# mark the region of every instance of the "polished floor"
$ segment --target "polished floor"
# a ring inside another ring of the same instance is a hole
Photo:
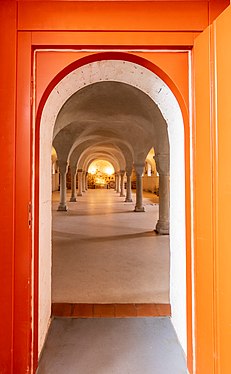
[[[123,198],[113,190],[98,189],[88,191],[74,203],[68,202],[68,212],[57,212],[59,196],[58,192],[53,193],[53,254],[52,277],[52,303],[164,303],[169,303],[169,236],[157,236],[154,231],[158,215],[158,205],[154,194],[148,193],[144,194],[145,213],[134,213],[134,203],[125,203]],[[68,201],[70,196],[68,191]]]
[[[52,323],[40,362],[37,374],[187,374],[185,358],[169,318],[99,319],[66,319],[54,319]]]

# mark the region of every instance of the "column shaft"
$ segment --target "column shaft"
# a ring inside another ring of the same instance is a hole
[[[120,176],[121,175],[117,174],[117,187],[116,192],[119,193],[120,191]]]
[[[169,216],[170,196],[170,180],[169,175],[160,174],[159,177],[159,219],[156,226],[156,231],[160,234],[165,234],[165,235],[169,234]]]
[[[71,195],[70,202],[76,202],[76,167],[75,169],[71,169]]]
[[[82,170],[78,170],[78,192],[77,196],[82,196]]]
[[[136,174],[136,201],[135,212],[144,212],[145,210],[143,204],[143,182],[142,180],[143,166],[137,166],[136,168],[135,166]]]
[[[124,192],[124,173],[123,171],[120,175],[121,179],[120,192],[120,197],[125,197]]]
[[[86,188],[85,187],[85,173],[83,170],[82,175],[82,192],[85,192]]]
[[[125,173],[127,174],[127,178],[126,191],[126,197],[125,202],[132,202],[132,197],[131,182],[131,173],[127,173],[129,172]]]
[[[67,163],[65,162],[59,162],[60,178],[60,202],[57,210],[60,211],[67,211],[66,198],[66,181]]]
[[[87,192],[88,188],[88,172],[86,172],[85,175],[85,189]]]

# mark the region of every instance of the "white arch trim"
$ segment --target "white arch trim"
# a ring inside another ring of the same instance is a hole
[[[53,131],[57,115],[65,102],[78,90],[91,84],[103,81],[112,81],[125,83],[134,86],[148,95],[158,106],[167,123],[170,146],[170,240],[171,261],[170,282],[170,298],[172,309],[172,321],[183,348],[186,353],[186,265],[185,242],[185,174],[184,145],[184,130],[182,114],[178,103],[174,95],[165,82],[154,73],[140,65],[122,60],[103,60],[87,64],[74,70],[64,77],[55,87],[50,94],[44,106],[41,118],[40,137],[40,208],[39,230],[41,234],[39,243],[39,350],[41,350],[46,334],[50,316],[51,294],[51,205],[50,158],[52,146]]]

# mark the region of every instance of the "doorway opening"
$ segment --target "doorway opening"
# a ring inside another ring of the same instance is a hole
[[[50,318],[51,296],[51,194],[52,188],[50,174],[51,167],[50,156],[53,144],[57,154],[61,186],[61,198],[59,202],[60,211],[66,211],[67,203],[65,187],[67,167],[72,168],[72,175],[79,174],[76,183],[83,180],[83,173],[88,171],[88,166],[92,161],[100,158],[111,163],[120,179],[120,185],[125,173],[129,176],[134,168],[136,173],[136,189],[135,212],[143,212],[143,199],[140,200],[139,183],[144,180],[145,160],[150,149],[155,148],[155,160],[160,179],[162,178],[162,193],[166,194],[170,179],[170,202],[169,219],[166,220],[166,206],[162,205],[163,215],[159,218],[156,228],[161,233],[167,233],[170,224],[170,299],[172,311],[172,320],[183,348],[186,353],[186,266],[185,233],[185,191],[184,126],[181,110],[175,96],[165,82],[153,71],[137,63],[131,62],[125,53],[123,58],[107,59],[106,53],[97,60],[95,54],[93,62],[84,63],[76,68],[71,67],[69,74],[65,75],[55,86],[47,99],[42,112],[40,130],[40,167],[39,233],[39,269],[39,347],[42,347]],[[104,106],[100,105],[99,100],[104,100]],[[130,125],[134,127],[132,133]]]

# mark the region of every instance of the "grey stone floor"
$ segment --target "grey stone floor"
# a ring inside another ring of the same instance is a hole
[[[158,217],[158,205],[154,203],[156,197],[150,193],[144,193],[145,213],[134,213],[134,203],[124,203],[124,197],[119,197],[114,190],[89,190],[75,203],[68,203],[69,212],[56,212],[59,200],[59,193],[54,193],[53,197],[52,280],[52,301],[57,303],[61,302],[74,303],[169,303],[169,280],[170,272],[169,235],[156,235],[154,230]],[[68,201],[70,196],[70,191],[68,191]]]
[[[37,374],[187,374],[185,358],[184,354],[178,342],[176,335],[169,318],[151,318],[97,319],[74,319],[61,318],[53,320],[50,329],[40,362]]]

